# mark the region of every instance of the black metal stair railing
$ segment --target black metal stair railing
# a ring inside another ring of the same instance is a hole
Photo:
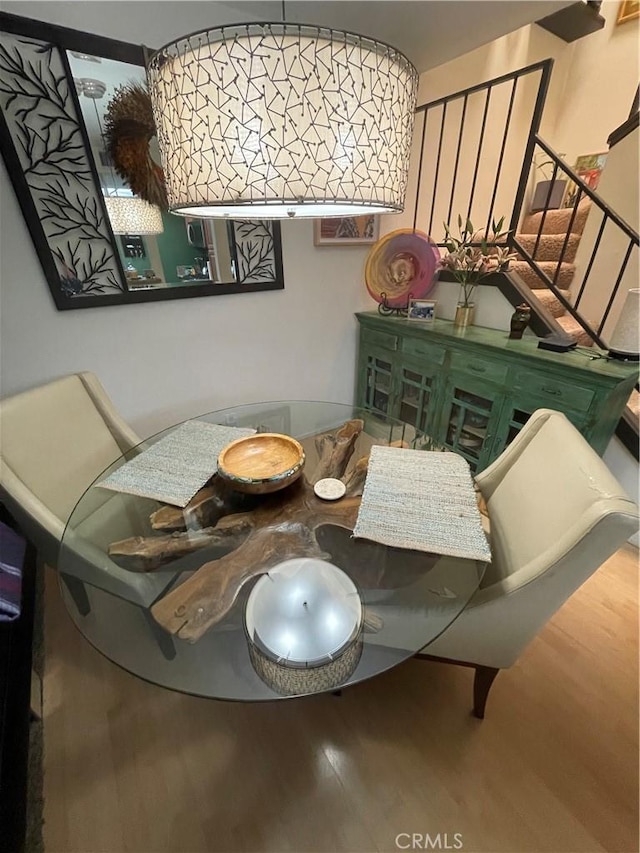
[[[603,200],[586,182],[564,163],[560,157],[536,132],[533,136],[534,150],[538,147],[553,164],[549,187],[543,208],[532,253],[527,250],[520,241],[514,229],[509,242],[567,311],[598,346],[607,349],[602,335],[633,253],[639,250],[639,234]],[[592,207],[590,218],[598,210],[601,220],[575,296],[572,300],[568,299],[558,286],[563,263],[566,256],[579,207],[583,199],[590,199]],[[544,231],[545,220],[550,209],[551,195],[555,182],[559,177],[575,183],[570,207],[571,212],[565,236],[552,279],[540,265],[537,254]],[[610,292],[603,291],[602,281],[598,281],[598,288],[604,295],[602,303],[606,302],[596,329],[592,328],[579,309],[587,290],[595,263],[602,246],[602,239],[606,228],[610,238],[611,229],[615,229],[617,242],[623,238],[621,257],[619,266],[608,265],[607,272],[611,281]],[[521,186],[527,186],[532,160],[522,166]]]
[[[423,226],[439,246],[444,246],[444,232],[439,240],[433,229],[460,216],[480,224],[488,235],[493,219],[521,209],[526,187],[519,184],[520,172],[513,169],[513,163],[532,162],[534,138],[539,129],[554,61],[547,59],[419,106],[416,111],[417,125],[416,132],[420,138],[413,223],[414,230]],[[430,174],[426,173],[434,159],[436,164]],[[485,190],[478,194],[479,185],[484,180]]]
[[[458,215],[479,225],[477,230],[487,239],[494,218],[510,212],[509,243],[594,343],[606,350],[602,334],[621,287],[625,273],[638,247],[638,234],[579,176],[546,143],[539,132],[553,64],[550,58],[426,103],[416,109],[419,144],[413,229],[424,228],[439,246],[445,246],[445,235],[433,232],[444,222],[451,225]],[[592,250],[574,298],[559,286],[563,263],[569,249],[579,205],[584,198],[589,198],[602,217]],[[559,176],[575,184],[568,227],[554,271],[549,275],[540,264],[538,255],[555,180]],[[581,310],[606,229],[608,239],[611,227],[627,239],[618,267],[609,269],[611,287],[601,311],[601,318],[594,329]],[[523,246],[517,235],[537,150],[543,152],[552,165],[551,181],[532,252]],[[553,320],[549,326],[556,335],[560,328]],[[519,170],[513,168],[514,163],[522,164]]]
[[[445,245],[444,235],[434,234],[434,228],[445,222],[453,226],[458,215],[481,226],[475,230],[491,242],[490,228],[494,218],[510,214],[508,243],[535,273],[541,284],[550,290],[565,310],[597,345],[606,349],[602,334],[630,264],[638,250],[638,234],[579,176],[574,173],[539,135],[554,60],[547,59],[419,106],[416,111],[416,140],[420,140],[416,173],[413,229],[426,230],[439,247]],[[567,298],[561,287],[562,264],[572,243],[571,236],[580,203],[585,197],[589,199],[602,218],[575,297]],[[555,179],[560,175],[575,184],[569,221],[556,266],[550,276],[540,265],[538,254]],[[627,241],[621,250],[619,265],[606,269],[612,282],[598,326],[594,329],[579,310],[593,279],[601,277],[593,274],[605,234],[609,243],[610,228]],[[532,253],[517,237],[537,149],[553,162],[553,172]],[[532,327],[540,337],[551,334],[561,342],[572,343],[575,339],[559,325],[550,308],[535,296],[544,290],[531,289],[516,273],[490,277],[512,304],[528,299],[536,316],[532,316]],[[630,426],[634,441],[624,443],[637,455],[637,424]]]

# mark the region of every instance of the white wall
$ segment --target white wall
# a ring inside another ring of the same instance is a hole
[[[357,329],[353,313],[371,305],[363,284],[362,272],[366,249],[354,247],[314,249],[311,221],[283,222],[284,291],[185,299],[162,302],[57,312],[3,166],[0,173],[0,227],[3,235],[0,250],[0,384],[4,396],[74,371],[92,370],[99,376],[116,405],[140,432],[146,433],[185,417],[236,403],[266,399],[322,399],[350,402],[353,397]]]
[[[610,150],[598,186],[598,194],[637,232],[640,228],[640,188],[638,180],[638,156],[640,141],[640,132],[637,128]],[[596,325],[603,316],[619,271],[629,245],[629,238],[614,224],[609,223],[604,229],[596,256],[593,262],[579,306],[581,314]],[[637,287],[639,279],[639,252],[636,246],[632,251],[616,297],[602,332],[603,339],[608,343],[619,317],[629,289]],[[590,261],[602,220],[602,212],[594,210],[587,221],[575,260],[576,272],[573,283],[574,294],[581,284]]]
[[[599,13],[606,19],[605,28],[572,44],[571,60],[557,112],[557,119],[549,140],[555,149],[566,153],[566,160],[572,165],[578,155],[607,151],[607,136],[627,119],[639,81],[640,59],[640,18],[618,25],[616,21],[620,5],[619,0],[604,0]]]

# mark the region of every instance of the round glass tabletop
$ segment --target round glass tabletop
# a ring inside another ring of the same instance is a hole
[[[244,701],[270,700],[337,689],[374,676],[407,659],[440,635],[458,616],[481,583],[484,562],[384,546],[368,540],[352,538],[369,451],[376,444],[432,450],[428,438],[406,424],[343,404],[286,400],[236,407],[201,415],[196,419],[160,432],[119,458],[95,480],[77,503],[64,531],[58,563],[61,590],[68,612],[83,636],[109,659],[139,677],[168,688],[205,697]],[[291,436],[301,443],[305,456],[303,475],[277,492],[248,495],[213,475],[184,508],[136,492],[150,493],[150,481],[158,493],[181,492],[194,473],[215,474],[215,458],[205,462],[185,439],[208,430],[197,422],[235,429],[219,433],[231,441],[240,429]],[[325,501],[314,493],[313,483],[328,476],[345,482],[346,496]],[[270,616],[277,578],[288,598]],[[100,485],[117,472],[124,492]],[[150,460],[160,468],[160,483],[149,479]],[[315,632],[306,653],[306,630]],[[274,590],[264,589],[267,577],[274,582]]]

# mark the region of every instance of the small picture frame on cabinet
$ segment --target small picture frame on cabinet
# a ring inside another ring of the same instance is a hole
[[[411,299],[408,304],[407,315],[408,320],[417,321],[424,323],[432,323],[435,317],[437,301],[421,299]]]

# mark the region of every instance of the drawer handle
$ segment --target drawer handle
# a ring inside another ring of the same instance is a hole
[[[469,369],[474,372],[479,373],[484,373],[486,372],[486,368],[472,365],[469,365]]]
[[[543,387],[541,390],[545,393],[546,393],[553,396],[561,396],[562,392],[557,390]]]

